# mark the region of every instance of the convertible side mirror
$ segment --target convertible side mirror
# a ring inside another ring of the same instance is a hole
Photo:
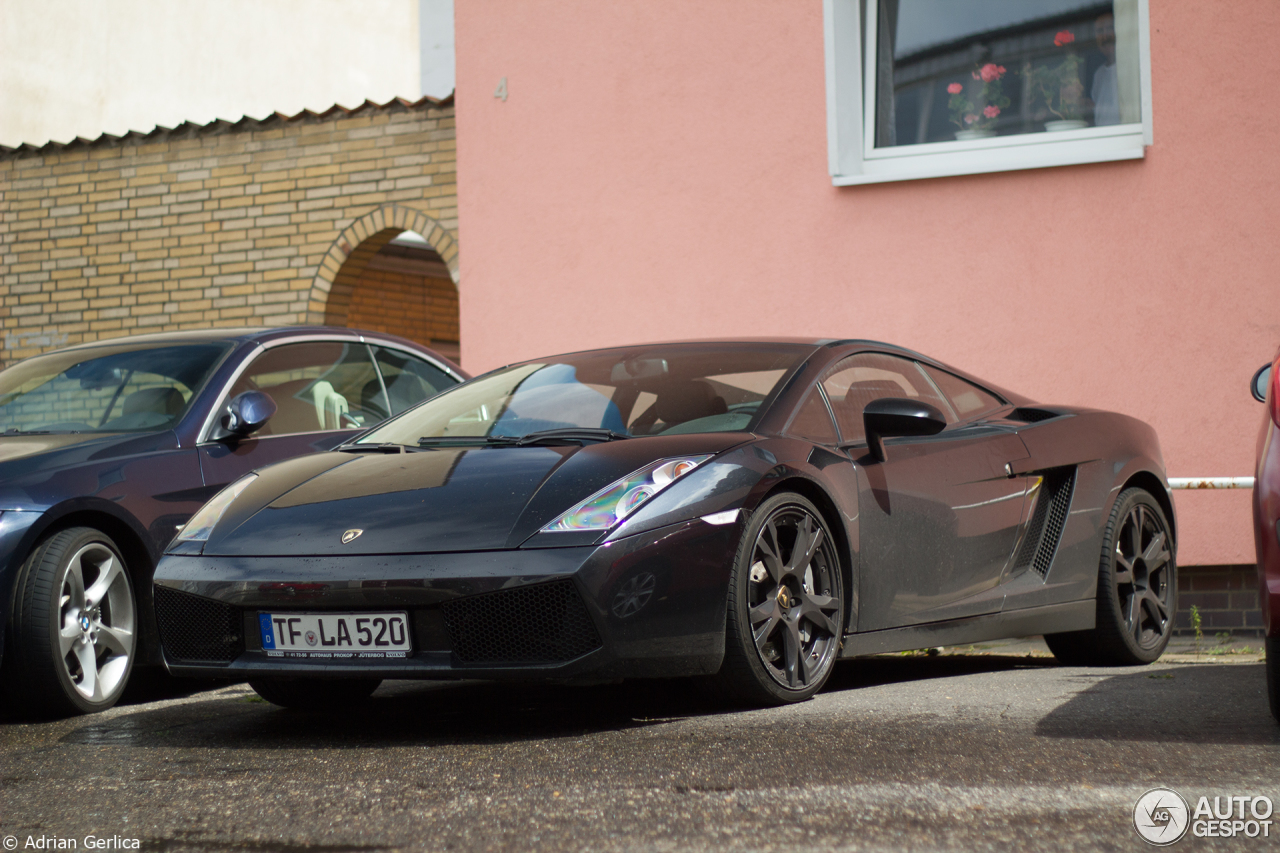
[[[1271,376],[1272,365],[1269,363],[1262,366],[1253,376],[1251,383],[1251,392],[1254,399],[1260,402],[1265,402],[1266,399],[1267,389]]]
[[[249,390],[234,397],[227,405],[221,424],[223,437],[233,436],[239,438],[245,437],[260,429],[277,410],[277,405],[269,395],[261,391]]]
[[[903,398],[881,398],[868,403],[863,412],[864,427],[870,450],[875,459],[882,462],[887,459],[883,438],[902,436],[927,436],[937,434],[947,426],[944,414],[935,407],[922,401]]]

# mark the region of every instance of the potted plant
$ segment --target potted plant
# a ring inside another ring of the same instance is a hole
[[[1005,67],[990,62],[982,65],[971,73],[971,77],[978,85],[969,85],[970,92],[966,94],[966,86],[959,81],[950,83],[947,88],[951,121],[959,128],[954,135],[960,140],[989,137],[995,135],[994,126],[1003,109],[1009,107],[1010,99],[1002,93],[1001,80],[1007,71]],[[972,100],[967,94],[975,95]]]
[[[1051,114],[1057,118],[1045,121],[1045,130],[1050,131],[1061,131],[1085,127],[1086,102],[1084,96],[1084,86],[1080,77],[1081,58],[1069,46],[1061,61],[1036,67],[1027,66],[1023,73],[1033,103],[1042,102],[1045,111],[1042,115]],[[1075,35],[1066,29],[1055,34],[1054,47],[1066,47],[1075,41]]]

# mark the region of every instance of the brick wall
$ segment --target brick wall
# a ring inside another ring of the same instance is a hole
[[[384,332],[428,343],[443,354],[456,359],[459,355],[458,314],[457,290],[449,278],[429,277],[403,271],[380,269],[372,261],[362,275],[363,285],[354,291],[348,310],[347,324],[352,327]]]
[[[1255,565],[1226,565],[1222,566],[1178,566],[1178,610],[1175,621],[1175,630],[1184,634],[1193,632],[1190,610],[1192,606],[1197,607],[1201,618],[1201,629],[1206,635],[1226,631],[1241,634],[1257,634],[1263,630],[1259,606],[1258,577]]]
[[[374,252],[403,229],[423,234],[453,276],[457,276],[455,136],[453,102],[425,99],[254,120],[194,126],[34,148],[0,149],[0,322],[4,334],[3,363],[53,347],[133,333],[213,326],[290,324],[327,321],[345,324],[347,305],[362,285],[363,267]]]

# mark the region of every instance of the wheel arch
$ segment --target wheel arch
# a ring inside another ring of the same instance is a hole
[[[15,552],[15,561],[24,562],[40,542],[64,530],[76,527],[88,527],[98,530],[109,537],[120,551],[133,588],[138,617],[138,642],[136,664],[158,663],[158,638],[151,601],[150,585],[156,562],[146,544],[147,538],[135,521],[126,517],[114,504],[100,505],[107,502],[75,500],[56,506],[45,512],[42,518],[30,528]]]
[[[1119,500],[1119,495],[1130,488],[1136,487],[1141,488],[1151,494],[1165,514],[1169,527],[1170,537],[1176,547],[1178,536],[1173,504],[1168,491],[1163,481],[1154,473],[1148,470],[1140,470],[1130,475],[1116,493],[1115,500]]]
[[[857,599],[854,572],[855,561],[847,530],[836,505],[824,488],[814,481],[802,476],[792,476],[777,483],[762,497],[760,502],[782,492],[794,492],[810,500],[820,511],[836,539],[837,551],[840,558],[844,585],[844,600],[846,617],[842,632],[847,634],[851,631],[857,615]]]

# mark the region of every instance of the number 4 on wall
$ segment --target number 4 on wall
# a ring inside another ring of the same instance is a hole
[[[505,102],[508,97],[508,90],[507,77],[502,77],[494,92],[494,97],[500,99]]]

